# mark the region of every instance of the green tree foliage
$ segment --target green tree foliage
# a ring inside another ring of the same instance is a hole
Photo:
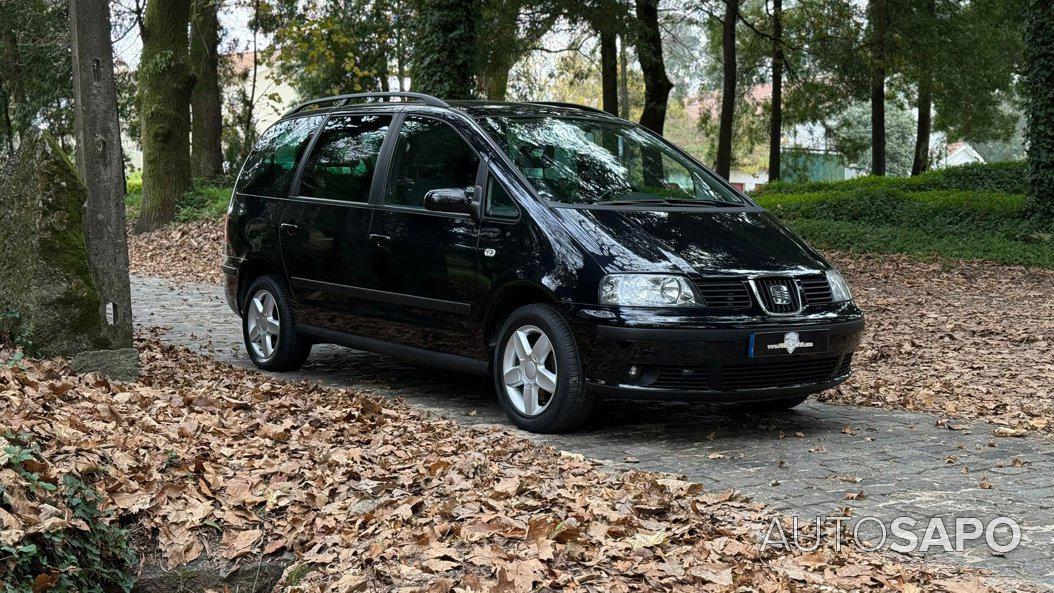
[[[1029,0],[1025,17],[1025,34],[1026,56],[1025,82],[1027,101],[1029,156],[1028,178],[1029,182],[1028,211],[1035,216],[1048,221],[1054,221],[1054,4],[1046,0]]]
[[[33,126],[46,127],[67,150],[73,141],[72,76],[68,29],[69,22],[68,3],[63,0],[6,0],[0,2],[0,79],[0,155],[12,154],[22,135]]]
[[[567,11],[553,7],[538,6],[534,0],[481,0],[481,29],[487,33],[477,37],[477,93],[484,98],[501,101],[506,99],[510,72],[517,62],[539,43],[543,35],[551,29],[555,21]]]
[[[418,17],[412,59],[412,82],[415,90],[431,94],[447,99],[465,99],[474,97],[476,90],[475,76],[478,66],[476,45],[479,36],[482,7],[480,0],[416,0]]]
[[[840,152],[846,165],[869,171],[871,170],[871,110],[868,104],[862,102],[852,105],[835,120],[831,133],[835,148]],[[886,103],[886,162],[887,172],[892,175],[905,176],[911,172],[915,135],[915,121],[910,111],[895,103]]]
[[[261,21],[265,30],[273,33],[273,50],[278,73],[291,81],[302,97],[319,97],[347,93],[386,90],[389,73],[388,64],[394,27],[406,22],[405,15],[395,13],[395,9],[408,10],[406,2],[397,3],[385,0],[273,0],[262,5]]]

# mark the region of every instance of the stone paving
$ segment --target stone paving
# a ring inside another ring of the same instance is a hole
[[[653,402],[606,402],[599,404],[595,419],[584,429],[571,435],[529,435],[536,441],[602,461],[614,469],[633,468],[682,474],[710,489],[736,489],[804,522],[850,509],[855,518],[875,517],[887,523],[900,516],[918,519],[914,530],[922,540],[930,517],[943,518],[954,542],[954,517],[1012,517],[1021,527],[1021,545],[1004,555],[993,554],[980,540],[967,542],[963,552],[930,552],[937,561],[982,568],[1004,576],[1054,586],[1054,439],[1044,436],[996,438],[993,426],[982,422],[941,421],[932,415],[809,402],[784,415],[753,415],[729,407]],[[468,424],[506,423],[488,380],[428,368],[410,366],[390,358],[329,346],[317,347],[299,376],[334,386],[357,387],[408,401]],[[134,316],[138,327],[164,326],[164,340],[187,346],[232,364],[250,365],[242,345],[239,321],[226,306],[220,287],[207,284],[178,284],[155,278],[132,277]],[[999,529],[1000,542],[1008,535]]]

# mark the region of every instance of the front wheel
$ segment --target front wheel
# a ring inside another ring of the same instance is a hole
[[[568,431],[582,424],[592,412],[593,398],[585,386],[579,352],[569,326],[559,311],[550,305],[533,304],[519,308],[508,317],[500,330],[493,357],[493,375],[500,402],[508,417],[519,427],[533,432],[550,433]]]
[[[263,275],[250,285],[242,311],[243,337],[246,349],[253,363],[262,370],[283,372],[296,370],[301,367],[310,353],[311,343],[296,332],[291,296],[281,279],[274,275]]]

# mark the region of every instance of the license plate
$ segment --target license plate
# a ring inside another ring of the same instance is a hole
[[[749,342],[749,354],[750,358],[771,356],[824,353],[829,350],[829,330],[810,330],[808,331],[794,331],[762,332],[751,334]]]

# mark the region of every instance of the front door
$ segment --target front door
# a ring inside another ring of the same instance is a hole
[[[472,321],[475,312],[472,308],[478,293],[476,263],[479,223],[469,215],[428,211],[424,207],[424,197],[430,190],[455,188],[470,189],[479,197],[476,181],[480,166],[479,156],[449,123],[431,117],[407,115],[395,140],[387,185],[370,227],[370,264],[374,280],[382,292],[374,295],[378,300],[377,314],[385,319],[386,340],[446,353],[478,357],[479,331]]]
[[[360,335],[371,334],[370,311],[373,304],[355,296],[358,289],[371,287],[367,261],[367,237],[373,213],[370,202],[379,154],[392,120],[391,114],[333,115],[326,123],[303,167],[299,185],[290,198],[282,219],[281,229],[283,257],[296,302],[298,324],[313,325]]]

